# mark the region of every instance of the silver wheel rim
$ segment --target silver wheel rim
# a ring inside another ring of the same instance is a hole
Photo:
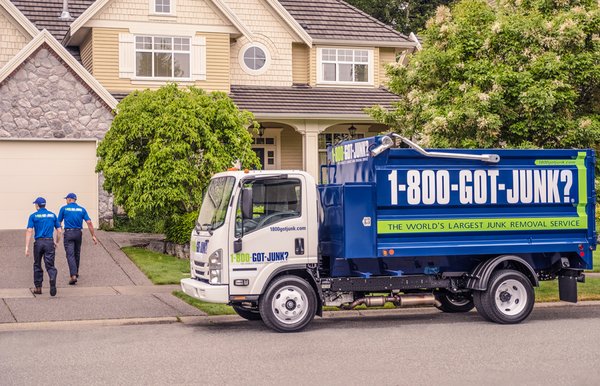
[[[518,315],[520,313],[524,310],[528,302],[528,297],[526,287],[520,282],[514,279],[510,279],[502,282],[497,288],[494,295],[495,304],[498,310],[505,315],[510,316]]]
[[[291,285],[287,285],[278,290],[273,297],[272,302],[272,311],[277,320],[284,324],[294,324],[301,320],[306,315],[307,297],[305,292],[298,287]]]

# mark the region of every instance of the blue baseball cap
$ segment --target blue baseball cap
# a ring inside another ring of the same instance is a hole
[[[38,197],[33,203],[34,204],[40,205],[44,205],[46,204],[46,200],[42,197]]]
[[[75,193],[69,193],[63,198],[68,199],[75,199],[76,201],[77,197]]]

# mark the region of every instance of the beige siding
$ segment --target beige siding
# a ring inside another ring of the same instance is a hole
[[[379,48],[379,61],[380,59],[379,68],[379,84],[384,85],[388,82],[385,65],[387,64],[391,64],[396,62],[396,53],[394,48]]]
[[[80,54],[83,66],[91,73],[93,74],[93,37],[90,31],[84,39],[80,46]]]
[[[292,46],[292,58],[293,84],[309,84],[309,47],[303,44],[294,43]]]
[[[93,75],[109,92],[127,92],[135,89],[129,79],[119,79],[119,33],[127,33],[128,29],[108,29],[94,28],[92,32],[93,49]]]
[[[21,29],[17,27],[16,23],[12,17],[6,14],[2,8],[0,8],[0,68],[2,67],[22,49],[30,40]]]
[[[155,15],[150,14],[151,5],[151,0],[113,0],[100,11],[92,20],[128,21],[131,22],[158,22],[162,24],[191,24],[214,25],[221,26],[225,25],[229,26],[231,23],[225,20],[214,11],[205,0],[176,0],[175,16]]]
[[[230,52],[230,42],[229,35],[225,34],[201,34],[206,37],[207,71],[206,81],[197,81],[196,85],[210,91],[216,90],[223,91],[229,91],[230,79],[230,62],[229,58]]]
[[[317,48],[314,46],[310,48],[309,57],[309,83],[311,86],[315,86],[317,82]]]
[[[128,33],[128,29],[116,29],[94,28],[92,33],[93,49],[93,75],[109,92],[129,92],[137,89],[158,88],[167,82],[141,82],[129,79],[119,78],[119,33]],[[207,69],[206,81],[194,81],[195,85],[209,91],[229,91],[229,34],[197,34],[206,37]]]
[[[292,86],[292,44],[297,41],[284,22],[273,13],[265,0],[225,0],[225,2],[241,20],[253,32],[253,42],[258,42],[265,46],[269,52],[270,62],[263,72],[259,74],[250,74],[245,71],[240,63],[240,52],[251,42],[245,37],[241,37],[232,45],[230,58],[231,62],[231,83],[237,85],[276,86]]]
[[[380,83],[380,70],[379,72],[380,61],[379,48],[375,48],[373,51],[373,63],[374,67],[373,72],[373,84],[377,87]]]
[[[290,128],[284,128],[281,134],[281,169],[287,169],[300,170],[303,168],[302,153],[302,135]]]

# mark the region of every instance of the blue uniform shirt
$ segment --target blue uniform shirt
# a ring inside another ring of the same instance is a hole
[[[35,232],[34,237],[35,239],[42,238],[52,238],[53,236],[54,228],[60,228],[60,223],[57,218],[55,214],[49,211],[45,208],[40,208],[34,213],[30,215],[28,223],[27,228],[33,228]]]
[[[89,222],[90,218],[85,208],[82,207],[75,203],[71,203],[61,207],[58,217],[58,222],[61,223],[64,219],[64,229],[81,229],[84,220]]]

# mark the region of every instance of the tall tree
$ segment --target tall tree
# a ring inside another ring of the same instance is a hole
[[[435,13],[435,9],[440,5],[449,5],[453,0],[345,0],[350,4],[360,9],[384,23],[392,26],[401,32],[408,34],[411,32],[417,33],[423,29],[427,20]]]
[[[597,147],[600,141],[600,23],[600,13],[597,0],[505,0],[494,2],[483,0],[462,0],[451,8],[440,7],[422,35],[424,48],[412,57],[407,67],[396,66],[390,70],[390,88],[402,97],[394,111],[388,112],[376,108],[371,111],[376,118],[391,125],[407,135],[418,136],[430,146],[447,147]]]
[[[97,170],[105,175],[104,188],[114,195],[115,202],[126,210],[130,217],[149,217],[167,220],[175,216],[199,210],[202,193],[214,173],[227,170],[238,158],[247,168],[260,164],[251,148],[252,138],[248,128],[254,120],[250,112],[240,111],[226,94],[221,92],[208,93],[195,87],[180,89],[173,83],[155,91],[149,90],[134,92],[121,101],[117,109],[117,114],[108,133],[99,146]]]

